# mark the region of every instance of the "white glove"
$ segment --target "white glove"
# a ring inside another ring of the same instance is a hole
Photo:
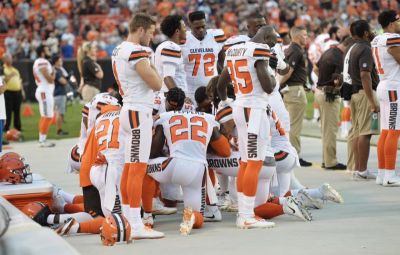
[[[287,64],[284,60],[284,59],[278,56],[278,60],[277,67],[278,70],[285,70],[287,68]]]
[[[227,98],[227,99],[223,101],[221,100],[218,105],[218,110],[225,108],[229,106],[231,106],[231,105],[233,101],[233,99],[229,98]]]

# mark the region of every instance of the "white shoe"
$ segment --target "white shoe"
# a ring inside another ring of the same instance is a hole
[[[134,240],[143,239],[159,239],[164,237],[165,236],[164,233],[154,230],[148,227],[143,225],[138,228],[139,229],[131,228],[131,239],[136,239]]]
[[[322,203],[318,200],[313,198],[304,190],[300,190],[297,195],[296,198],[302,206],[303,206],[310,209],[319,209],[323,208],[323,207]]]
[[[376,174],[373,173],[368,170],[364,170],[366,171],[354,171],[352,174],[353,181],[354,180],[363,180],[376,179]]]
[[[245,217],[238,214],[237,216],[236,225],[238,228],[242,229],[261,228],[271,228],[275,226],[275,223],[273,222],[267,221],[263,219],[256,216],[249,217]]]
[[[152,215],[151,215],[147,217],[143,217],[142,220],[143,224],[148,227],[151,228],[153,228],[154,224],[154,220]]]
[[[192,229],[195,222],[195,216],[192,209],[188,207],[185,207],[183,213],[183,220],[181,224],[180,225],[180,233],[185,236],[189,235]]]
[[[375,181],[377,185],[383,185],[384,176],[382,175],[380,175],[378,174]]]
[[[152,207],[153,209],[152,214],[155,215],[168,215],[173,214],[177,212],[177,208],[175,208],[165,207],[162,202],[161,202],[159,198],[154,198]]]
[[[45,141],[39,142],[39,147],[45,148],[54,147],[55,145],[55,143],[49,142],[46,140]]]
[[[66,202],[62,196],[62,195],[58,193],[61,191],[61,188],[57,187],[58,186],[53,185],[52,203],[52,208],[53,212],[58,213],[64,213],[64,207],[66,203]]]
[[[226,208],[230,203],[230,199],[229,194],[230,193],[226,192],[220,195],[218,195],[218,201],[217,206],[221,208],[221,209]]]
[[[383,185],[385,187],[400,187],[400,177],[395,175],[393,177],[389,178],[383,178],[382,186]]]
[[[76,232],[79,227],[79,223],[73,218],[69,218],[66,222],[62,223],[61,223],[59,227],[55,229],[56,233],[61,236],[65,236],[70,235],[76,233]]]
[[[287,197],[284,203],[283,204],[283,209],[284,213],[290,215],[295,216],[305,221],[311,221],[312,219],[312,217],[309,211],[304,207],[302,207],[300,203],[293,197]]]
[[[223,211],[230,212],[238,212],[238,203],[234,203],[231,201],[229,205],[226,208],[225,207]]]
[[[218,206],[213,205],[215,206],[206,205],[204,215],[204,221],[207,222],[218,222],[222,220],[222,216],[221,212],[218,207]]]
[[[319,189],[323,196],[322,200],[329,200],[336,203],[343,203],[344,201],[341,195],[332,187],[328,183],[324,183]]]

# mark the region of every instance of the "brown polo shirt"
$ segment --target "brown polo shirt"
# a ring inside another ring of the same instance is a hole
[[[344,54],[338,47],[333,47],[324,52],[318,62],[317,66],[319,70],[318,81],[317,85],[322,87],[325,86],[334,86],[333,82],[334,82],[335,78],[331,76],[336,73],[337,75],[341,74],[343,70],[344,58]]]
[[[285,52],[285,57],[287,61],[288,64],[293,68],[293,72],[291,76],[287,81],[286,84],[289,86],[296,86],[301,85],[305,86],[307,82],[307,56],[305,51],[301,46],[296,43],[292,42],[288,49]]]

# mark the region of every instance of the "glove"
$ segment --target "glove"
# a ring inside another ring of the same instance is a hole
[[[225,99],[227,100],[221,101],[219,102],[218,106],[218,110],[225,108],[229,106],[231,106],[231,105],[233,101],[233,99],[229,98]]]
[[[272,53],[272,54],[269,59],[269,66],[274,70],[276,70],[278,63],[278,58],[276,57],[276,53]]]
[[[277,69],[280,70],[285,70],[287,68],[287,64],[284,60],[283,58],[279,57],[278,58],[277,65]]]

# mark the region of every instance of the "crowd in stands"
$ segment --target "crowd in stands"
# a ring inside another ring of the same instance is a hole
[[[194,10],[202,10],[208,15],[209,27],[223,28],[227,36],[238,34],[246,30],[245,18],[251,13],[258,11],[265,14],[270,22],[278,26],[280,30],[284,31],[293,26],[301,25],[306,27],[311,34],[310,38],[313,39],[313,34],[317,34],[322,18],[340,26],[348,27],[353,20],[360,19],[369,20],[373,28],[379,28],[376,18],[379,10],[387,8],[398,9],[400,0],[306,0],[302,1],[286,0],[193,0],[189,1],[183,0],[98,0],[5,0],[0,2],[0,56],[6,51],[16,59],[36,59],[35,49],[44,42],[49,46],[53,54],[60,52],[65,59],[76,57],[77,48],[83,40],[97,41],[98,49],[98,58],[109,57],[114,47],[120,43],[128,33],[127,26],[132,13],[139,11],[146,12],[159,18],[165,17],[169,14],[179,14],[183,16]],[[157,45],[165,39],[158,29],[153,44]]]

